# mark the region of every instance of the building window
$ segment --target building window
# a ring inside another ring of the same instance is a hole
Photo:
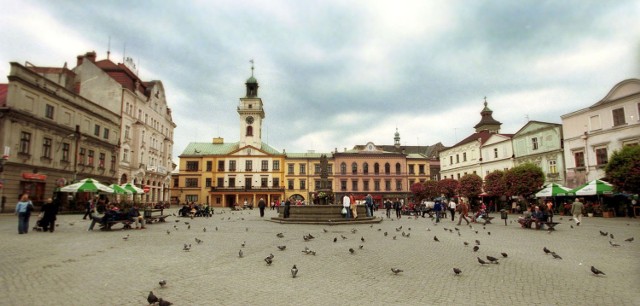
[[[459,155],[460,154],[456,154],[456,163],[459,163],[460,162]]]
[[[188,202],[198,202],[198,195],[186,195],[185,197],[185,201]]]
[[[69,162],[70,150],[70,144],[68,143],[63,143],[62,146],[62,154],[61,161],[68,162]]]
[[[76,162],[76,164],[85,164],[86,149],[84,148],[80,148],[79,153],[80,151],[78,159]]]
[[[194,188],[194,187],[198,187],[198,179],[196,178],[186,178],[185,181],[185,187]]]
[[[347,181],[345,180],[341,180],[341,189],[339,190],[344,191],[348,190],[347,189]]]
[[[205,178],[205,187],[211,187],[212,185],[212,178]]]
[[[401,191],[402,189],[402,180],[396,180],[396,189],[397,191]]]
[[[315,190],[319,190],[321,188],[320,184],[321,186],[321,181],[319,180],[315,180],[314,183],[315,186]]]
[[[626,124],[625,116],[624,112],[624,108],[620,108],[612,110],[613,120],[613,124],[614,126],[618,126]]]
[[[264,171],[268,171],[268,164],[269,164],[268,160],[262,160],[261,163],[261,170]]]
[[[236,171],[236,161],[234,160],[230,160],[229,163],[229,171]]]
[[[369,180],[364,180],[363,183],[363,190],[365,191],[369,191]]]
[[[425,166],[423,165],[419,165],[419,174],[425,174]]]
[[[187,161],[186,164],[186,171],[198,171],[199,166],[199,162],[197,161]]]
[[[293,179],[289,179],[288,182],[288,188],[289,190],[293,190],[294,188],[294,181]]]
[[[352,181],[352,186],[351,190],[353,191],[357,191],[358,189],[358,180],[352,180],[351,183]]]
[[[219,160],[218,163],[218,171],[224,171],[224,164],[225,166],[224,160]]]
[[[556,160],[549,160],[549,173],[558,173],[557,168],[557,164]]]
[[[217,181],[216,186],[219,187],[224,187],[224,178],[220,177],[216,179],[218,180]]]
[[[301,190],[305,190],[306,188],[306,180],[300,180],[300,188]]]
[[[116,155],[114,154],[111,155],[110,166],[110,170],[115,171],[116,167]]]
[[[50,138],[44,138],[43,140],[42,157],[47,159],[51,159],[51,153],[52,139]]]
[[[415,165],[409,165],[409,174],[411,175],[415,174]]]
[[[98,168],[103,169],[105,168],[106,156],[106,154],[104,153],[99,153],[99,161]]]
[[[174,178],[173,181],[173,187],[179,187],[179,178]]]
[[[212,161],[206,161],[206,171],[212,171]]]
[[[129,150],[127,149],[125,149],[123,150],[122,161],[128,162],[128,156]]]
[[[252,160],[246,160],[245,163],[245,171],[252,171]]]
[[[275,188],[279,188],[279,178],[273,178],[273,187]]]
[[[575,167],[578,168],[583,168],[585,167],[584,152],[580,151],[574,153]]]
[[[288,166],[288,174],[294,174],[294,165],[293,163],[289,163]]]
[[[351,166],[352,168],[352,174],[357,174],[358,170],[358,168],[357,163],[353,162]]]
[[[272,170],[277,171],[279,170],[279,160],[274,160],[272,163]]]
[[[341,174],[344,174],[342,175],[346,174],[346,165],[343,161],[340,166],[340,170]]]
[[[494,157],[494,158],[498,158],[498,149],[496,148],[493,149]]]
[[[253,130],[252,126],[247,126],[246,129],[246,136],[253,136]]]
[[[320,174],[321,170],[320,168],[320,164],[314,164],[314,174]]]
[[[129,140],[130,138],[130,126],[126,125],[128,126],[125,126],[125,130],[124,135],[125,140]]]
[[[385,163],[385,174],[390,174],[390,165],[389,163]]]
[[[20,146],[20,150],[19,153],[24,154],[29,154],[30,152],[30,145],[31,133],[25,132],[21,132]]]
[[[110,130],[106,128],[103,131],[103,138],[105,139],[109,139],[109,136]]]
[[[463,152],[463,162],[466,162],[467,161],[467,157],[466,152]]]
[[[306,165],[304,164],[299,164],[299,170],[300,170],[299,174],[306,174]]]
[[[99,137],[100,135],[100,129],[101,129],[100,125],[96,124],[94,127],[94,136]]]
[[[385,191],[391,191],[391,180],[385,180]]]
[[[234,177],[229,177],[229,185],[227,186],[231,187],[235,187],[236,178]]]
[[[87,165],[91,167],[95,166],[94,165],[94,150],[88,150],[88,156]]]
[[[400,175],[398,174],[401,174],[401,167],[400,163],[396,163],[395,167],[396,173],[396,174]]]
[[[374,174],[379,174],[380,172],[380,167],[378,163],[375,163],[374,166]]]
[[[608,161],[608,158],[606,146],[601,148],[596,148],[595,153],[596,153],[596,157],[597,165],[606,165]]]
[[[265,188],[268,187],[268,177],[261,177],[261,187]]]
[[[45,109],[45,117],[49,119],[53,119],[54,117],[54,107],[52,105],[48,104],[46,104]]]
[[[448,157],[450,157],[450,165],[454,164],[453,163],[453,156],[452,155]]]
[[[374,180],[374,191],[380,191],[380,180]]]
[[[532,139],[531,137],[532,149],[533,150],[537,150],[538,148],[538,141],[537,137],[533,137]]]
[[[364,175],[368,174],[369,170],[368,163],[365,162],[363,165],[363,174],[366,174]]]

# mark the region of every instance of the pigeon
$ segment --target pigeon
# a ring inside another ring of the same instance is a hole
[[[183,251],[190,251],[191,245],[192,244],[184,244]]]
[[[479,257],[477,257],[478,262],[482,265],[488,264],[487,262],[483,260]]]
[[[295,264],[294,264],[292,268],[291,269],[291,273],[293,278],[295,278],[298,272],[298,270]]]
[[[354,228],[350,231],[354,234],[357,232],[357,229]]]
[[[554,258],[557,259],[562,259],[562,257],[554,252],[551,253]]]
[[[326,233],[329,231],[323,228],[323,232]]]
[[[166,280],[161,280],[160,279],[159,284],[162,288],[165,286],[166,286]]]
[[[286,249],[286,245],[281,245],[283,246],[277,246],[277,248],[281,251],[285,250]]]
[[[445,232],[449,231],[447,228],[443,228]]]
[[[384,235],[385,237],[388,236],[388,232],[384,232]]]
[[[470,245],[469,244],[469,243],[465,241],[465,242],[462,243],[466,246]]]
[[[166,231],[169,236],[170,234],[172,233],[168,230]]]
[[[361,241],[364,242],[365,242],[365,241],[364,237],[361,237]]]
[[[476,245],[480,245],[480,241],[479,240],[475,240]]]
[[[543,251],[547,254],[551,253],[551,252],[547,247],[543,247]]]
[[[494,257],[490,256],[487,255],[486,257],[490,262],[495,264],[499,264],[498,259]]]
[[[241,250],[239,250],[239,254],[238,252],[239,256],[239,258],[243,258],[243,251]]]
[[[609,237],[612,239],[614,239],[614,235],[611,233],[610,235],[609,233]]]
[[[203,230],[203,232],[206,232],[206,227],[204,227]]]
[[[601,231],[599,231],[602,236],[606,236],[609,234],[605,232],[604,232],[600,230]]]
[[[478,234],[478,232],[479,231],[475,230],[475,233]]]
[[[400,234],[404,237],[406,237],[406,233],[404,231]]]
[[[196,237],[195,240],[197,244],[202,244],[200,243],[204,242]]]
[[[606,275],[605,273],[599,270],[593,266],[591,266],[591,272],[595,274],[594,275],[598,276],[599,274]]]
[[[396,268],[391,268],[391,271],[396,275],[402,272],[403,272],[403,270]]]
[[[306,254],[309,254],[310,250],[309,248],[305,246],[305,249],[300,252],[302,252]]]
[[[334,237],[333,243],[334,241],[334,243],[337,242],[337,237]]]
[[[437,242],[439,242],[439,238],[438,240],[437,236],[434,236],[433,240]]]
[[[488,235],[491,235],[491,232],[487,232]]]
[[[508,254],[504,252],[502,252],[501,255],[505,258],[509,257],[508,256]]]
[[[625,239],[625,241],[630,242],[634,241],[634,237],[630,237],[632,238]]]
[[[459,231],[459,228],[455,227],[453,228],[457,231]],[[456,269],[457,269],[457,268],[456,267]]]
[[[187,225],[189,226],[186,228],[190,229],[191,227],[191,225]]]
[[[394,235],[393,238],[393,240],[396,240],[397,236]]]
[[[343,235],[341,235],[341,238],[344,240],[348,238]]]
[[[242,241],[244,242],[241,244],[241,248],[242,246],[244,248],[246,244],[246,241]]]
[[[162,299],[161,297],[158,301],[159,305],[160,306],[169,306],[174,304],[170,302]]]
[[[431,231],[431,229],[429,228],[427,228],[427,231]]]
[[[620,245],[611,241],[612,240],[609,240],[609,244],[613,247],[619,247]]]
[[[407,233],[406,238],[409,238],[411,233]]]
[[[70,222],[69,225],[72,226],[74,225],[74,222]]]
[[[218,231],[218,227],[216,225],[215,230]]]
[[[128,233],[126,236],[122,237],[123,240],[127,241],[130,235]]]
[[[363,249],[363,245],[359,245],[359,249]]]
[[[284,236],[284,234],[282,233],[278,233],[276,236],[279,238],[283,238]]]
[[[268,266],[269,264],[269,267],[272,263],[272,259],[273,258],[267,257],[264,259]]]
[[[473,251],[476,252],[479,250],[479,246],[475,245],[477,246],[474,246]]]
[[[454,266],[453,270],[456,276],[460,274],[462,272],[459,268],[455,268]]]
[[[180,220],[175,220],[176,223],[180,222]]]
[[[311,240],[307,237],[309,236],[303,235],[303,239],[304,241],[308,241]]]
[[[573,225],[570,225],[570,228],[573,229],[574,228]]]
[[[354,252],[356,251],[352,248],[349,248],[349,252],[352,254],[356,253]]]
[[[152,291],[150,291],[148,296],[147,299],[148,303],[152,305],[156,303],[157,301],[158,303],[158,298],[154,295]]]

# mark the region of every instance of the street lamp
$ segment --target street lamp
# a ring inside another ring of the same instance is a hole
[[[75,140],[75,155],[74,159],[73,170],[74,170],[72,180],[73,178],[73,182],[75,182],[77,178],[77,174],[78,154],[78,150],[81,134],[79,125],[76,125],[74,134]]]

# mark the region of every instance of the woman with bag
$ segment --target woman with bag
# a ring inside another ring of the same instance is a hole
[[[29,199],[29,195],[25,193],[21,196],[20,201],[16,204],[15,213],[18,217],[18,230],[19,234],[28,234],[29,221],[30,215],[34,208],[32,203]]]

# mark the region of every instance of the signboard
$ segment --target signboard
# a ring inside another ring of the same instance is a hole
[[[43,181],[46,180],[47,176],[43,174],[33,173],[23,173],[22,176],[24,179],[37,180]]]
[[[150,191],[150,187],[146,185],[144,186],[142,187],[144,188],[142,188],[145,193],[148,193]]]

